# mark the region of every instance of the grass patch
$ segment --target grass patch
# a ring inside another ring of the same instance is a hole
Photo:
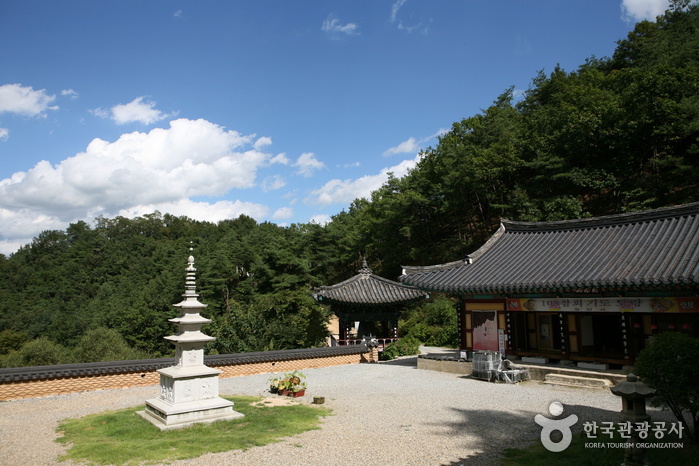
[[[589,439],[583,433],[574,435],[571,445],[565,451],[554,453],[549,451],[538,441],[529,448],[521,449],[507,449],[501,464],[506,465],[549,466],[555,465],[596,466],[618,466],[624,462],[624,448],[586,448],[585,444],[595,442],[603,443],[620,442],[626,442],[626,439],[607,439],[603,440]],[[688,438],[680,439],[665,436],[664,440],[645,440],[649,443],[658,442],[675,442],[684,444],[684,448],[654,448],[648,449],[648,461],[652,464],[660,465],[664,464],[699,465],[699,445],[690,444]]]
[[[250,404],[262,398],[248,397],[225,397],[235,403],[234,409],[246,416],[239,419],[196,425],[186,428],[162,432],[156,427],[136,414],[136,411],[143,410],[144,406],[86,416],[79,419],[66,419],[59,424],[58,433],[63,435],[56,442],[69,446],[67,453],[59,457],[59,461],[73,460],[96,464],[108,464],[121,465],[163,462],[197,457],[209,452],[213,453],[234,450],[245,450],[251,447],[265,445],[309,430],[318,429],[320,418],[331,413],[330,409],[303,404],[271,407],[267,406],[255,407]]]

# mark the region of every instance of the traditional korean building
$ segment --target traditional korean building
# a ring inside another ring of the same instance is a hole
[[[398,338],[397,323],[401,313],[409,302],[429,297],[428,293],[417,288],[409,286],[375,275],[364,260],[358,274],[347,280],[331,286],[323,286],[317,289],[313,297],[321,303],[330,305],[332,310],[339,319],[339,342],[345,342],[353,336],[354,323],[359,322],[359,327],[355,336],[359,338],[371,335],[378,338],[387,339]]]
[[[660,332],[681,332],[699,338],[699,202],[685,205],[639,212],[576,220],[531,223],[502,220],[500,227],[482,247],[461,261],[425,267],[404,267],[401,282],[426,290],[442,292],[461,298],[458,308],[461,348],[467,350],[499,350],[506,354],[566,360],[630,365],[653,336]]]

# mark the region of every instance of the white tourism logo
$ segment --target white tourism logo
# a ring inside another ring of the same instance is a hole
[[[572,440],[572,433],[571,428],[578,420],[577,415],[573,414],[561,419],[550,419],[538,413],[535,417],[535,422],[542,427],[540,439],[543,445],[546,449],[552,452],[560,452],[568,448]],[[561,402],[552,402],[549,406],[549,412],[554,418],[562,415],[564,408]],[[563,438],[558,442],[551,441],[551,434],[555,431],[560,431]]]

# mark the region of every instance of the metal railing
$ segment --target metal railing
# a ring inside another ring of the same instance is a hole
[[[364,339],[345,339],[343,340],[336,340],[338,346],[345,346],[358,345],[364,343]],[[378,344],[378,348],[381,353],[385,346],[389,344],[399,340],[399,338],[375,338]]]

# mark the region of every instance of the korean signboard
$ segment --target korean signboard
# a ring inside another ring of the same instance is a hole
[[[612,298],[531,298],[507,299],[507,311],[514,311],[572,312],[629,312],[652,313],[678,313],[699,312],[699,298],[661,297],[634,297]]]

